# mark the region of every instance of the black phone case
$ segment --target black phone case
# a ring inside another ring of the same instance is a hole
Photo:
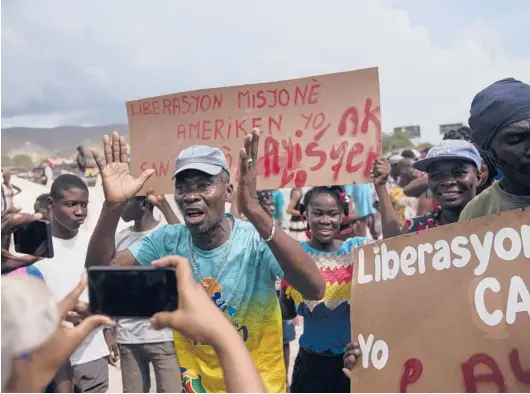
[[[45,223],[46,229],[48,249],[47,250],[48,254],[38,255],[39,257],[48,258],[53,258],[54,256],[53,241],[51,225],[50,221],[42,220],[41,222]],[[20,253],[26,254],[26,252],[20,249],[20,241],[26,227],[20,227],[15,230],[13,234],[13,238],[15,246],[15,252]]]
[[[91,294],[94,290],[90,283],[90,271],[105,271],[109,272],[126,271],[158,271],[162,270],[167,271],[171,271],[176,276],[176,271],[174,267],[165,267],[143,266],[135,265],[137,266],[95,266],[87,268],[88,284],[88,289],[89,301],[92,297],[91,298]],[[150,318],[151,316],[147,317],[143,317],[124,315],[116,315],[111,317],[116,319],[125,318],[130,318],[139,319]],[[90,314],[94,314],[98,312],[93,310],[93,305],[89,302],[88,308]]]

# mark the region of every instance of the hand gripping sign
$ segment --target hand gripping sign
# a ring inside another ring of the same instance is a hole
[[[352,340],[360,344],[362,357],[351,373],[351,392],[530,392],[530,209],[506,212],[390,239],[367,245],[354,252],[355,268],[353,277],[351,306]]]
[[[131,168],[134,176],[149,168],[155,169],[155,173],[146,186],[165,193],[173,193],[173,183],[170,179],[173,173],[175,159],[181,150],[193,145],[208,145],[222,149],[231,168],[232,182],[237,180],[239,151],[243,146],[243,137],[257,126],[261,132],[258,164],[258,189],[271,189],[336,184],[364,183],[368,181],[373,161],[381,152],[381,129],[379,84],[377,67],[354,71],[279,82],[219,88],[181,93],[127,102],[131,150]]]

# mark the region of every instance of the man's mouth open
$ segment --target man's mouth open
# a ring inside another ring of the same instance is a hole
[[[204,212],[199,210],[191,209],[185,211],[185,219],[187,223],[191,224],[195,224],[199,223],[203,220],[204,216]]]

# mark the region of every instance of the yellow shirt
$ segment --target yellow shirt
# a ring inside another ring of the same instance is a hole
[[[400,227],[403,228],[406,222],[406,216],[405,214],[407,207],[403,202],[407,197],[404,193],[404,189],[396,185],[395,185],[390,188],[389,193],[390,198],[394,207]]]

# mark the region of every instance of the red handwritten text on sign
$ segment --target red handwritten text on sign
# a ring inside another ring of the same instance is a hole
[[[256,127],[261,131],[260,153],[258,160],[258,188],[264,189],[311,186],[325,184],[345,184],[366,182],[374,159],[379,155],[381,148],[381,129],[378,76],[377,68],[282,82],[204,90],[128,102],[127,107],[131,139],[132,167],[134,173],[138,174],[147,168],[154,168],[156,172],[149,186],[165,192],[173,192],[173,183],[169,180],[175,158],[182,149],[198,144],[214,146],[223,150],[231,169],[233,181],[237,180],[239,150],[243,147],[243,138]]]

